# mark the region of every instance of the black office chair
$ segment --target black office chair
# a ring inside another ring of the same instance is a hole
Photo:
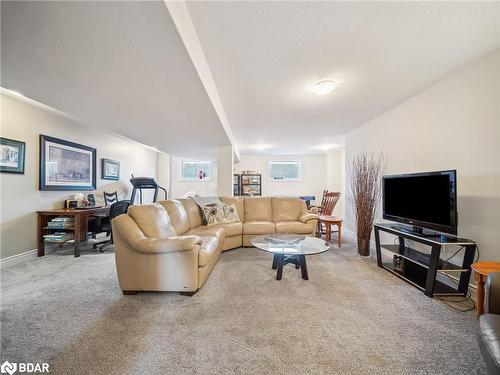
[[[118,196],[117,191],[111,192],[113,193],[108,193],[105,191],[103,192],[105,205],[108,206],[116,202],[118,202]]]
[[[110,223],[108,216],[98,215],[94,215],[89,223],[89,231],[91,234],[92,238],[96,239],[96,234],[101,232],[99,232],[100,227],[106,223]],[[103,194],[105,206],[109,206],[114,203],[118,201],[118,195],[116,191],[109,193],[103,190]],[[112,233],[108,232],[105,234],[108,236]],[[99,243],[95,244],[98,245]],[[94,202],[95,205],[95,199]]]
[[[111,222],[114,218],[122,214],[127,213],[128,208],[130,204],[130,200],[122,200],[111,204],[109,214],[109,219],[97,224],[95,229],[95,233],[105,232],[110,235],[110,239],[105,241],[93,244],[93,248],[96,249],[99,245],[99,252],[104,252],[107,245],[113,244],[113,238]]]

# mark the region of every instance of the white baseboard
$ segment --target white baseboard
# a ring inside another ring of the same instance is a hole
[[[1,259],[0,260],[0,269],[3,269],[20,263],[31,259],[36,259],[38,256],[37,251],[38,253],[38,249],[34,249],[25,252],[8,257]],[[45,254],[49,254],[53,250],[51,249],[46,247],[45,252]]]
[[[357,236],[355,232],[351,230],[346,228],[342,228],[342,233],[348,237],[352,239],[357,241]],[[376,251],[376,246],[375,242],[371,237],[370,242],[370,250]]]
[[[12,266],[16,264],[18,264],[27,260],[36,258],[37,256],[38,249],[34,249],[25,252],[1,259],[0,262],[0,267],[1,269]]]

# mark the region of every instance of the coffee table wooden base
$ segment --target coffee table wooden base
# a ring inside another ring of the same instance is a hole
[[[278,254],[274,253],[273,258],[272,269],[277,269],[277,275],[276,280],[282,280],[283,266],[287,264],[294,264],[296,269],[301,269],[302,280],[308,280],[308,273],[305,255],[288,255]]]

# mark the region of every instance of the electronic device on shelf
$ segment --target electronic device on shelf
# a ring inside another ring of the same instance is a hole
[[[407,230],[417,232],[421,235],[426,235],[425,229],[456,235],[458,223],[457,212],[456,170],[445,170],[445,171],[392,175],[383,176],[383,218],[389,220],[411,225],[414,228],[399,228],[403,230]],[[441,233],[426,233],[431,236],[441,236]]]

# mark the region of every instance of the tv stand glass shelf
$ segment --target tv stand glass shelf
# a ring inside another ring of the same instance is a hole
[[[439,233],[428,233],[416,232],[405,226],[394,224],[375,224],[374,228],[378,266],[385,269],[423,291],[427,296],[442,295],[466,296],[471,272],[471,267],[476,251],[476,245],[473,241]],[[458,246],[459,252],[463,252],[463,260],[461,266],[441,259],[441,249],[447,246]],[[398,244],[381,244],[380,237],[381,231],[398,237]],[[430,253],[412,248],[407,245],[407,240],[431,247]],[[447,275],[451,274],[458,278],[457,283]],[[387,258],[386,254],[390,255],[393,259]],[[385,250],[383,255],[381,250]]]

